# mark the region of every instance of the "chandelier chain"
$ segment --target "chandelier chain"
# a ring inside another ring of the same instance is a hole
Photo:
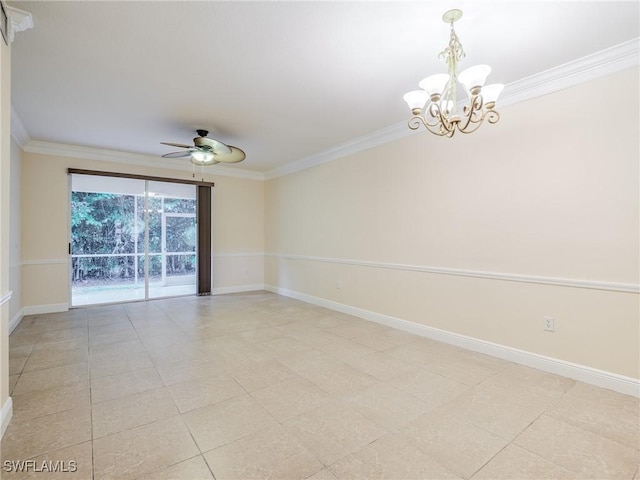
[[[438,57],[440,60],[444,59],[449,66],[452,62],[456,63],[462,60],[466,55],[464,51],[461,43],[455,31],[453,21],[450,24],[450,37],[448,46],[441,52],[439,53]]]

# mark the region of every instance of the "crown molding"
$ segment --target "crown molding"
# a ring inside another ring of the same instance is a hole
[[[558,91],[633,67],[640,65],[640,37],[615,46],[513,82],[506,85],[499,102],[501,107],[512,105]],[[411,130],[407,126],[406,122],[401,122],[347,142],[324,151],[267,171],[264,176],[267,180],[293,173],[396,140],[420,132]]]
[[[417,133],[409,129],[405,122],[393,125],[349,141],[327,150],[289,163],[266,172],[264,176],[266,180],[286,175],[310,168],[339,158],[382,145],[401,138]]]
[[[176,159],[169,159],[148,155],[64,144],[30,140],[23,147],[24,152],[48,155],[83,159],[114,163],[132,164],[142,166],[192,172],[193,170],[191,163]],[[214,166],[206,167],[206,173],[210,175],[259,180],[264,180],[264,175],[259,172]]]
[[[31,140],[26,129],[23,123],[12,105],[11,108],[11,114],[10,120],[11,124],[10,131],[11,129],[10,135],[23,150],[28,142]]]
[[[629,41],[547,70],[532,75],[511,83],[505,87],[504,93],[500,100],[500,106],[507,106],[559,91],[627,69],[638,66],[640,55],[640,37]]]
[[[11,6],[5,5],[6,10],[10,21],[9,30],[9,43],[13,42],[15,37],[15,33],[24,31],[34,27],[33,20],[31,13]]]
[[[640,65],[640,37],[508,84],[500,99],[500,106],[504,107],[552,93],[630,68]],[[300,171],[422,132],[410,130],[404,121],[341,144],[324,151],[300,159],[270,170],[265,173],[217,166],[207,167],[207,173],[214,175],[259,180],[268,180]],[[172,159],[161,159],[154,156],[70,145],[30,140],[27,132],[14,109],[11,109],[12,129],[11,134],[25,152],[35,153],[110,162],[132,164],[192,172],[191,166],[183,161]]]

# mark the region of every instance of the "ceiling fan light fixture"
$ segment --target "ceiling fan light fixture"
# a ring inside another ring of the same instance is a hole
[[[214,154],[209,151],[199,150],[191,153],[191,162],[196,165],[203,166],[211,165],[216,163],[214,159]]]
[[[217,140],[206,137],[208,133],[206,130],[197,130],[199,137],[194,138],[194,146],[184,144],[161,142],[161,144],[172,146],[184,149],[183,151],[167,153],[161,156],[164,158],[189,158],[192,164],[198,166],[212,166],[221,163],[237,163],[243,161],[246,157],[245,152],[238,148],[223,143]]]

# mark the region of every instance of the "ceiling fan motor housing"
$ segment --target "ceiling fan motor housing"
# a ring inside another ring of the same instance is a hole
[[[192,162],[198,165],[211,165],[222,162],[227,163],[235,163],[243,161],[246,157],[245,153],[241,149],[227,145],[217,140],[207,137],[209,131],[202,129],[197,129],[198,137],[193,138],[194,146],[164,142],[160,143],[187,149],[183,152],[174,152],[161,156],[165,158],[177,158],[191,156]],[[199,158],[203,153],[207,157],[206,164],[204,160]],[[209,163],[212,159],[216,163]],[[215,160],[212,158],[215,154]]]
[[[220,143],[208,138],[202,137],[196,137],[193,139],[196,147],[202,150],[212,151],[215,144]]]

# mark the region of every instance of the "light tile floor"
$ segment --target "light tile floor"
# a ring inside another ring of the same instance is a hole
[[[440,343],[270,293],[258,292],[214,297],[188,297],[74,310],[69,312],[25,317],[10,337],[10,386],[15,413],[1,444],[2,478],[137,479],[399,479],[639,479],[640,452],[638,399]],[[7,471],[12,461],[33,460],[28,474]],[[70,469],[75,464],[77,473],[36,473],[46,467]]]

